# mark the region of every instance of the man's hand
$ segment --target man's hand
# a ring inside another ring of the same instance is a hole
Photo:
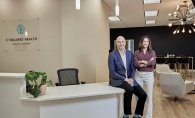
[[[134,80],[130,78],[126,78],[125,81],[129,82],[127,83],[130,84],[132,86],[134,86]]]

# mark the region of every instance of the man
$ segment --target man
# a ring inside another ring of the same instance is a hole
[[[117,50],[115,50],[109,54],[108,63],[110,78],[110,85],[114,87],[117,87],[125,89],[126,92],[124,94],[124,114],[123,118],[129,118],[129,114],[131,114],[131,103],[133,92],[138,98],[138,100],[137,105],[135,111],[134,117],[132,118],[139,118],[140,114],[142,116],[143,114],[144,106],[147,96],[145,92],[134,79],[135,72],[134,63],[134,58],[133,54],[130,50],[126,50],[125,48],[126,42],[123,36],[118,36],[115,43],[116,43]]]

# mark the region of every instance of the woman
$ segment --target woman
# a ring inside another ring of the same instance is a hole
[[[143,83],[147,84],[146,85],[147,100],[146,103],[146,118],[152,118],[152,109],[153,103],[152,105],[153,87],[154,79],[153,68],[154,64],[155,66],[156,60],[156,56],[155,51],[152,50],[152,46],[150,37],[146,35],[141,38],[139,44],[138,49],[134,54],[134,64],[138,71],[138,75],[136,79],[137,83],[142,87],[143,87]]]

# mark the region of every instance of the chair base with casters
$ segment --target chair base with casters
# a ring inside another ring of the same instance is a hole
[[[174,102],[179,101],[188,101],[190,100],[182,97],[175,96],[173,97],[164,97],[168,99],[174,100]]]

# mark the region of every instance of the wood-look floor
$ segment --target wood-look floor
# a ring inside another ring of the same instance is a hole
[[[195,118],[195,94],[188,94],[183,97],[181,97],[175,102],[174,103],[174,98],[175,97],[163,94],[162,94],[158,80],[157,80],[155,76],[154,88],[153,93],[153,118]],[[134,113],[136,102],[135,103],[135,98],[133,95],[132,106],[132,112]],[[191,80],[195,81],[195,77],[193,78],[187,78],[187,80]],[[144,116],[141,117],[144,118],[145,118],[145,109],[144,111]],[[129,117],[132,118],[132,117],[133,116]]]

